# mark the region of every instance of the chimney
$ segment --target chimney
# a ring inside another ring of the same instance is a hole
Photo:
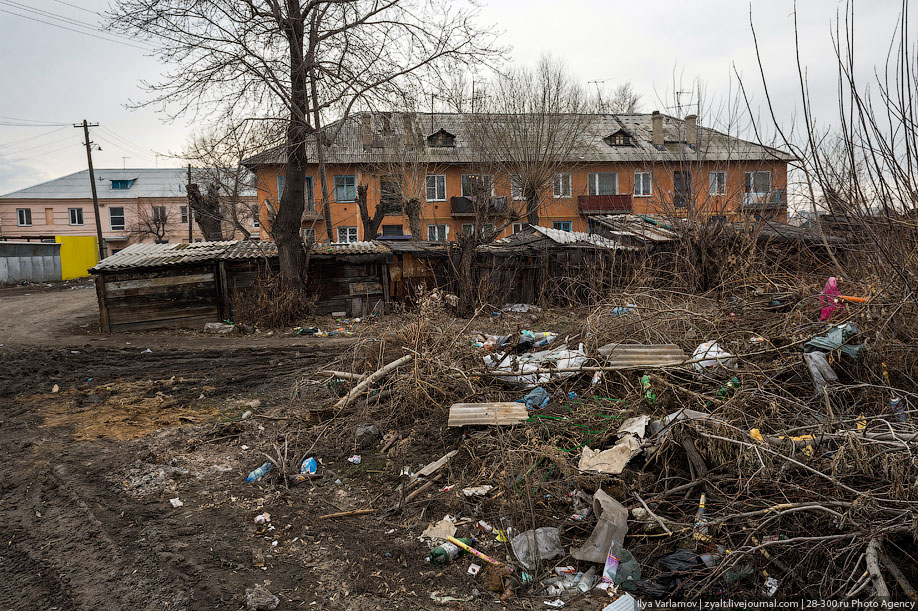
[[[404,143],[406,147],[411,147],[417,145],[417,138],[414,129],[414,117],[413,113],[406,113],[403,114]]]
[[[652,143],[656,146],[664,146],[663,118],[659,111],[654,110],[651,115],[652,123]]]
[[[684,120],[685,142],[693,148],[697,146],[698,140],[697,115],[693,114],[687,115]]]
[[[375,139],[372,130],[372,116],[368,113],[366,113],[361,116],[362,122],[362,127],[361,131],[363,148],[368,148],[372,147]]]

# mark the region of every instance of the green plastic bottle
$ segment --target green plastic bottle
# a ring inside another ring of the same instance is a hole
[[[444,542],[444,543],[432,549],[428,557],[428,561],[437,565],[444,565],[450,563],[465,552],[458,546],[450,542]],[[459,540],[469,546],[474,546],[475,542],[474,538],[459,538]]]

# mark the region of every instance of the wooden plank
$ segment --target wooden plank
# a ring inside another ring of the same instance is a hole
[[[348,291],[351,296],[368,294],[372,293],[373,294],[382,293],[383,290],[381,282],[373,282],[360,281],[356,282],[352,282],[348,284]]]
[[[216,307],[212,305],[198,308],[187,308],[179,311],[155,313],[137,313],[133,314],[128,312],[116,314],[110,312],[110,322],[111,326],[131,323],[150,322],[172,320],[178,320],[188,318],[195,318],[207,316],[211,321],[215,321],[219,320],[219,313]]]
[[[160,286],[139,287],[128,289],[120,289],[111,291],[107,293],[108,298],[142,297],[150,295],[168,295],[187,292],[196,291],[203,289],[215,290],[215,286],[213,280],[203,282],[187,283],[178,285]]]
[[[100,328],[103,333],[111,333],[111,328],[109,323],[108,310],[105,295],[105,283],[104,274],[97,274],[95,277],[95,284],[100,320]]]
[[[135,280],[129,280],[106,283],[106,291],[113,291],[121,289],[126,289],[159,286],[167,286],[208,281],[214,279],[214,272],[208,272],[206,273],[168,276]]]
[[[149,330],[167,328],[184,328],[201,329],[206,322],[217,322],[216,313],[212,316],[202,316],[191,318],[182,318],[167,320],[149,321],[129,323],[113,324],[111,330],[116,332]]]
[[[525,404],[512,402],[495,402],[491,403],[459,403],[451,405],[448,422],[449,427],[496,425],[508,425],[517,424],[526,420],[529,416]]]

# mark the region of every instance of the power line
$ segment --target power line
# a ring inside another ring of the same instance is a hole
[[[38,154],[23,158],[14,159],[6,160],[0,160],[0,165],[6,165],[23,161],[46,155],[49,155],[53,153],[68,149],[74,146],[74,143],[60,148],[50,151],[43,152]]]
[[[36,120],[26,119],[4,116],[0,116],[0,119],[29,123],[38,123],[47,124],[44,126],[64,126],[69,124],[59,122],[48,121],[42,120]]]
[[[66,129],[66,125],[35,136],[30,136],[2,144],[0,144],[0,150],[12,146],[22,143],[34,140],[37,140],[46,136],[62,130]]]
[[[157,155],[156,151],[136,144],[131,140],[120,135],[109,128],[103,126],[99,128],[109,139],[114,139],[142,154],[149,157],[150,154]]]
[[[151,160],[154,158],[145,154],[141,156],[137,151],[129,149],[106,137],[97,133],[96,138],[105,143],[118,149],[123,152],[131,153],[145,159]]]
[[[53,0],[60,4],[69,6],[92,14],[101,16],[101,14],[95,11],[67,2],[63,0]]]
[[[24,15],[0,8],[0,12],[6,13],[12,15],[17,16],[34,21],[73,32],[79,33],[99,39],[147,51],[153,51],[154,49],[149,47],[145,47],[114,39],[101,36],[80,30],[79,30],[26,15]]]
[[[44,147],[56,144],[71,139],[68,135],[67,137],[40,144],[33,145],[25,148],[12,151],[0,151],[0,156],[17,155],[22,153],[28,151]]]
[[[124,35],[108,31],[100,27],[100,23],[90,23],[56,13],[28,6],[14,0],[0,0],[0,3],[10,6],[18,10],[23,10],[41,17],[48,18],[68,24],[102,33],[107,36],[133,42],[133,39]]]

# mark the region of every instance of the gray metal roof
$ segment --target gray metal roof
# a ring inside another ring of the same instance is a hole
[[[379,163],[404,162],[407,154],[427,163],[483,163],[482,152],[475,150],[469,137],[472,130],[487,130],[489,123],[499,124],[502,115],[444,113],[357,113],[326,128],[328,136],[338,133],[325,151],[328,163]],[[713,161],[772,160],[790,161],[792,156],[781,150],[745,140],[705,127],[698,127],[698,145],[694,148],[685,143],[685,121],[663,114],[664,146],[659,148],[652,144],[652,114],[587,114],[586,126],[571,157],[571,163],[627,162],[640,163],[702,159]],[[253,156],[244,162],[247,167],[286,163],[286,147],[278,146]],[[416,143],[441,130],[455,135],[455,147],[418,147]],[[622,130],[632,135],[634,146],[611,146],[602,139]],[[311,137],[307,146],[310,160],[316,157],[316,139]],[[368,125],[371,132],[365,140],[364,132]]]
[[[172,198],[186,198],[187,170],[179,168],[146,168],[144,169],[96,169],[95,174],[97,193],[99,200],[167,197]],[[0,199],[90,199],[92,195],[88,169],[77,172],[4,195],[0,195]],[[112,180],[127,180],[132,181],[129,189],[112,189]],[[255,190],[249,190],[244,195],[255,196]]]
[[[666,225],[666,221],[656,222],[640,215],[624,214],[616,215],[599,215],[590,217],[591,221],[600,225],[605,229],[604,234],[611,236],[615,239],[630,238],[641,243],[658,243],[674,241],[680,238],[680,233],[675,229]]]
[[[535,225],[529,225],[521,231],[504,238],[499,239],[490,244],[482,246],[480,250],[491,251],[510,251],[520,248],[537,248],[545,243],[577,248],[594,248],[613,250],[632,250],[633,247],[626,246],[607,238],[597,235],[580,232],[566,231]]]

